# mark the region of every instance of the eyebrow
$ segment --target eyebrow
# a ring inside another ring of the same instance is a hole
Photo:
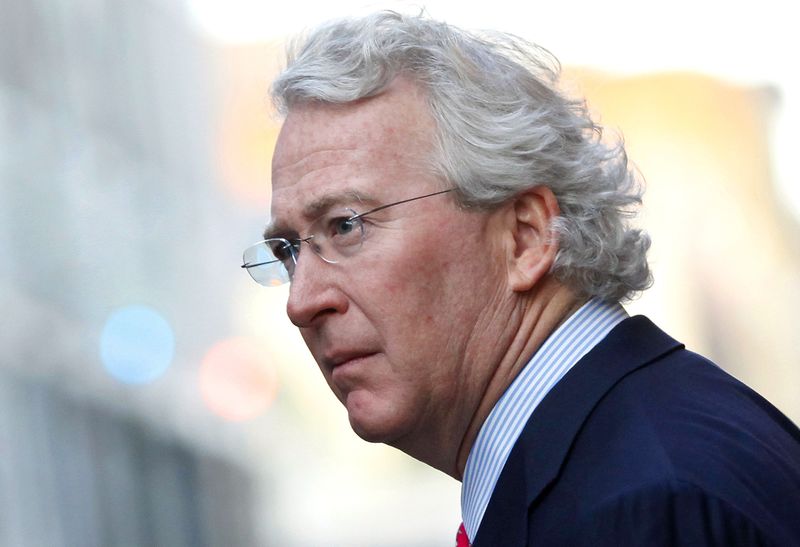
[[[305,206],[303,210],[303,217],[312,221],[334,207],[348,205],[355,203],[363,204],[371,202],[375,203],[376,199],[367,194],[352,189],[324,195],[312,201]],[[280,220],[276,221],[273,219],[267,225],[263,233],[263,238],[266,239],[277,237],[281,237],[287,234],[298,234],[297,230],[294,230]]]

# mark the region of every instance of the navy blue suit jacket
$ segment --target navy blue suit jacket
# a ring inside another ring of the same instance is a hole
[[[773,545],[782,547],[800,546],[800,430],[766,400],[704,358],[690,352],[642,316],[622,321],[607,337],[574,366],[537,407],[507,459],[472,547],[569,546]]]

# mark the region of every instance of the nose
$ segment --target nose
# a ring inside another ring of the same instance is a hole
[[[298,256],[291,282],[289,296],[287,303],[287,315],[294,325],[301,328],[313,327],[326,318],[332,315],[345,313],[348,306],[348,299],[340,284],[341,275],[339,264],[329,264],[314,252],[304,252]]]

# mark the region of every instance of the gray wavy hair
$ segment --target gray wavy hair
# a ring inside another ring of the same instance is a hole
[[[549,52],[512,35],[491,32],[472,33],[420,16],[381,12],[369,16],[329,22],[289,46],[287,68],[273,81],[272,97],[279,112],[286,114],[293,105],[307,101],[346,103],[379,94],[399,75],[408,77],[426,90],[428,103],[437,125],[438,151],[432,159],[435,168],[458,189],[458,198],[463,206],[491,209],[531,187],[543,185],[553,190],[562,212],[551,226],[560,246],[552,270],[556,278],[581,294],[612,301],[628,299],[652,283],[646,257],[650,242],[648,234],[627,225],[635,206],[641,203],[641,191],[621,141],[613,145],[601,141],[602,129],[591,120],[584,101],[571,100],[557,89],[560,65]]]

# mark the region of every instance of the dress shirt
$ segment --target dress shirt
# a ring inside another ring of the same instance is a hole
[[[544,397],[569,370],[619,323],[629,316],[618,303],[608,303],[594,297],[562,323],[545,341],[500,398],[482,426],[468,457],[463,478],[461,498],[462,516],[467,535],[470,540],[475,538],[496,483],[508,456],[532,413]]]

